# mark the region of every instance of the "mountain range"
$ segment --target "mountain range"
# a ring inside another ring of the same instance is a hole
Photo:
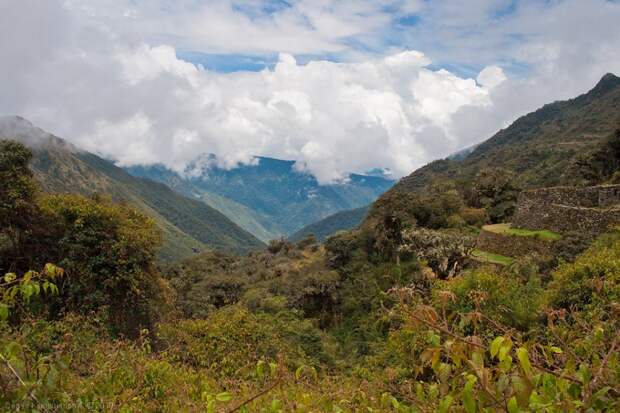
[[[312,235],[320,242],[325,241],[329,236],[341,231],[348,230],[357,227],[362,223],[368,212],[370,205],[350,210],[341,211],[336,213],[316,222],[306,226],[288,237],[289,241],[298,242],[307,236]]]
[[[363,220],[371,203],[385,191],[419,192],[436,179],[451,179],[461,186],[470,184],[481,169],[492,167],[512,169],[523,189],[566,184],[580,184],[573,166],[583,157],[601,150],[612,133],[620,127],[620,77],[607,73],[590,92],[569,100],[554,102],[520,118],[485,141],[445,159],[434,161],[403,178],[396,185],[379,171],[363,175],[352,175],[345,182],[321,186],[313,176],[296,170],[295,162],[258,156],[253,163],[230,169],[218,168],[215,155],[205,155],[188,165],[185,173],[178,173],[158,164],[119,168],[113,162],[74,147],[67,142],[36,127],[22,117],[0,117],[0,138],[16,138],[34,149],[32,167],[44,190],[51,192],[70,192],[83,194],[106,193],[115,199],[133,203],[153,217],[164,233],[163,259],[177,259],[207,248],[243,253],[264,246],[264,242],[287,234],[290,240],[298,240],[311,233],[321,240],[334,232],[355,227]]]
[[[508,127],[499,131],[487,140],[464,149],[446,158],[434,161],[416,170],[396,183],[389,191],[422,192],[435,180],[448,179],[456,181],[458,188],[469,187],[479,171],[485,168],[505,168],[515,173],[516,180],[523,189],[561,185],[581,185],[583,179],[575,168],[579,161],[591,157],[596,153],[605,150],[605,145],[614,132],[620,129],[620,78],[611,73],[604,75],[592,90],[573,99],[548,104],[537,110],[519,118]],[[311,233],[321,240],[338,231],[357,227],[368,212],[367,208],[341,212],[303,228],[288,238],[296,241]]]
[[[254,162],[231,169],[224,169],[216,166],[216,159],[214,155],[206,155],[195,162],[189,164],[185,173],[180,174],[161,165],[134,166],[126,169],[130,174],[163,183],[186,196],[201,200],[205,203],[219,210],[247,231],[264,241],[294,233],[307,225],[321,220],[335,213],[367,206],[393,185],[394,181],[377,171],[373,171],[367,175],[351,174],[345,182],[321,185],[314,176],[296,170],[294,161],[276,159],[265,157],[256,157]]]
[[[264,247],[261,241],[241,228],[217,210],[200,201],[183,196],[164,185],[150,180],[134,177],[112,163],[96,155],[79,149],[62,139],[47,133],[21,117],[0,117],[0,138],[18,140],[30,147],[34,155],[31,166],[44,191],[60,193],[75,193],[89,196],[95,194],[107,194],[117,201],[127,202],[137,207],[154,219],[163,234],[164,244],[160,254],[162,260],[171,261],[208,249],[240,253]]]

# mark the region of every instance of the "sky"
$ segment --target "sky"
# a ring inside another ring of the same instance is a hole
[[[322,184],[339,181],[351,174],[385,167],[396,179],[429,162],[485,140],[517,118],[551,101],[574,97],[591,89],[606,72],[620,74],[620,1],[614,0],[59,0],[0,0],[0,115],[19,115],[84,149],[115,160],[121,166],[162,163],[179,172],[202,153],[216,154],[221,167],[231,168],[251,161],[255,155],[295,160],[297,169],[314,175]]]

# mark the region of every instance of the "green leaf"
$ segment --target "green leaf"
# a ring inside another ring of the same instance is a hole
[[[519,413],[519,410],[517,400],[515,396],[514,396],[508,401],[507,405],[508,413]]]
[[[435,347],[437,347],[439,346],[441,342],[440,340],[440,336],[436,334],[432,331],[429,331],[428,334],[427,338],[427,342],[431,345]]]
[[[507,356],[509,351],[510,351],[511,346],[509,345],[502,345],[500,349],[499,348],[498,358],[500,361],[500,362],[504,360]]]
[[[516,350],[517,357],[523,370],[526,374],[527,375],[531,375],[532,373],[532,369],[531,364],[529,358],[529,354],[526,348],[522,347],[521,347]]]
[[[214,400],[210,400],[207,404],[207,413],[215,413],[216,411],[216,401]]]
[[[589,368],[587,364],[583,363],[581,363],[578,370],[577,369],[576,376],[584,383],[586,383],[590,381],[591,377],[592,376]]]
[[[228,401],[232,400],[232,395],[228,392],[222,392],[216,395],[216,400],[220,402],[230,402]]]
[[[277,399],[273,399],[271,403],[271,412],[274,413],[279,412],[282,408],[282,403],[281,401]]]
[[[555,346],[551,346],[550,349],[553,353],[560,354],[564,353],[562,352],[564,351],[560,348]]]
[[[495,357],[498,353],[503,342],[505,340],[503,336],[499,336],[494,339],[492,343],[491,342],[490,351],[491,357]]]
[[[302,365],[298,367],[295,372],[295,379],[298,380],[299,380],[303,371],[304,367],[303,365]]]
[[[476,404],[475,400],[473,396],[473,386],[477,380],[475,376],[469,375],[467,379],[467,382],[464,387],[463,396],[463,403],[466,413],[476,413]]]
[[[266,364],[264,360],[259,360],[256,367],[256,372],[258,377],[260,378],[264,377],[265,371],[265,366]]]
[[[14,281],[17,277],[18,276],[14,273],[6,273],[4,277],[4,281],[7,283]]]
[[[5,303],[0,303],[0,321],[4,321],[4,320],[8,319],[9,313],[9,309],[8,305],[4,304]]]
[[[439,404],[438,409],[438,413],[447,413],[451,406],[453,401],[453,397],[449,395],[447,395],[444,399],[443,398]]]

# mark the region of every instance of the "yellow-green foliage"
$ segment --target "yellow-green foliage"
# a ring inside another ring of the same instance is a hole
[[[226,377],[245,377],[250,374],[258,361],[262,360],[273,362],[281,358],[292,366],[306,365],[317,365],[326,358],[322,343],[322,333],[306,320],[302,320],[291,314],[270,315],[262,313],[256,314],[252,313],[242,306],[231,306],[215,312],[203,320],[187,320],[161,325],[159,329],[159,339],[173,360],[181,361],[195,367],[209,369],[212,375]]]
[[[459,313],[474,311],[477,300],[480,309],[489,317],[509,326],[526,330],[539,318],[542,307],[543,293],[540,280],[537,274],[526,280],[509,271],[499,272],[492,268],[483,268],[466,273],[460,277],[456,277],[446,282],[439,282],[436,288],[435,299],[436,306],[440,305],[442,291],[449,291],[453,293],[446,306],[453,311]],[[454,322],[460,322],[457,318]]]
[[[610,306],[617,305],[620,295],[620,232],[616,231],[612,234],[606,235],[601,238],[573,263],[562,264],[553,274],[553,279],[549,286],[548,296],[550,305],[567,309],[575,308],[580,309],[596,307],[605,311],[610,311]]]
[[[533,237],[548,241],[556,241],[563,237],[559,234],[548,230],[533,230],[518,228],[514,228],[508,223],[503,223],[501,224],[487,225],[482,228],[485,231],[500,234],[528,237]]]
[[[2,411],[149,412],[333,412],[526,412],[619,411],[620,343],[618,310],[620,262],[620,235],[605,236],[572,263],[563,263],[552,273],[542,271],[534,257],[521,257],[502,269],[469,267],[466,250],[459,254],[462,271],[437,272],[429,267],[452,268],[452,248],[443,248],[445,239],[438,232],[418,231],[416,240],[396,233],[389,241],[400,243],[394,257],[377,254],[366,230],[335,236],[324,249],[311,244],[298,246],[282,241],[273,243],[270,250],[242,258],[207,252],[164,271],[177,294],[178,311],[168,307],[170,293],[153,264],[157,238],[148,219],[128,208],[97,199],[53,195],[32,211],[42,225],[20,230],[30,244],[18,239],[13,244],[33,262],[48,260],[62,265],[66,271],[49,264],[40,272],[15,271],[0,277],[0,405]],[[112,333],[121,329],[135,334],[131,341]],[[406,239],[412,240],[410,252],[401,247]],[[453,241],[462,241],[463,233],[452,232]],[[153,322],[163,313],[168,316],[158,324]],[[0,255],[8,263],[11,254]],[[17,259],[15,267],[26,265]]]

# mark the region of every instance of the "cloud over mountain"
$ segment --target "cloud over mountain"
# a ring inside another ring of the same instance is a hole
[[[543,35],[541,18],[530,18],[525,26],[521,18],[543,7],[529,1],[500,15],[496,4],[481,1],[477,13],[464,13],[462,19],[455,19],[457,5],[430,6],[432,2],[400,1],[386,2],[273,1],[151,2],[144,4],[127,1],[23,1],[0,4],[0,76],[3,92],[0,96],[0,114],[18,114],[86,149],[118,160],[122,165],[161,162],[179,171],[200,153],[216,153],[223,166],[232,167],[259,155],[298,160],[298,168],[312,173],[323,183],[377,167],[389,168],[399,177],[429,161],[480,141],[496,129],[543,102],[579,92],[604,71],[620,69],[620,58],[608,53],[620,31],[610,26],[607,35],[595,30],[590,41],[574,42],[578,50],[569,50],[558,40],[567,34],[556,21],[572,21],[578,11],[587,20],[599,16],[603,23],[619,11],[617,3],[593,1],[609,10],[583,9],[573,1],[564,1],[540,14],[555,17],[545,24],[549,35]],[[179,58],[180,51],[195,50],[211,53],[276,55],[275,64],[257,72],[219,73]],[[463,50],[480,53],[478,69],[468,77],[458,70],[439,69],[433,63],[434,55],[444,62],[450,40],[461,42]],[[527,75],[516,76],[500,68],[506,60],[496,42],[523,33],[529,36],[518,43],[504,43],[517,59],[531,65]],[[514,33],[499,32],[492,23],[486,31],[490,41],[480,45],[484,30],[470,38],[453,33],[462,24],[480,25],[493,15]],[[589,68],[582,64],[570,67],[571,58],[582,49],[591,50],[594,41],[600,41],[599,53]],[[399,32],[400,43],[389,45],[399,24],[410,15],[420,15],[421,22]],[[570,70],[576,71],[584,79],[568,85]],[[429,27],[434,28],[436,47],[430,45]],[[405,41],[417,33],[417,40]]]

